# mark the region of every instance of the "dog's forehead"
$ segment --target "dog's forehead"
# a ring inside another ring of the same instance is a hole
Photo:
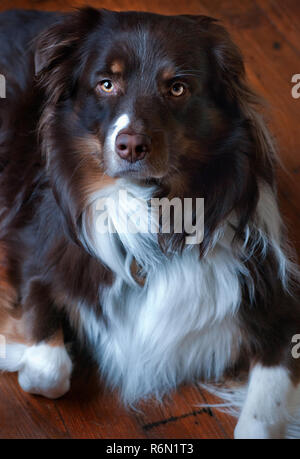
[[[109,64],[112,73],[122,73],[128,65],[138,67],[143,70],[164,70],[166,78],[169,72],[170,78],[172,72],[181,69],[196,68],[202,65],[201,61],[205,59],[203,51],[199,45],[199,34],[193,24],[188,23],[182,16],[167,17],[159,15],[153,15],[145,13],[126,13],[128,14],[117,13],[118,21],[112,25],[108,24],[107,28],[111,29],[105,40],[100,52],[104,61]]]

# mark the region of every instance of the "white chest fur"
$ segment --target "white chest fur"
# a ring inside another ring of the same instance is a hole
[[[247,275],[250,292],[254,287],[251,278],[241,260],[236,258],[232,249],[232,232],[226,223],[212,237],[212,247],[203,259],[199,260],[197,245],[186,248],[182,254],[175,254],[169,258],[162,254],[157,245],[157,235],[149,233],[125,234],[120,229],[128,211],[128,204],[118,200],[118,212],[113,211],[108,214],[109,226],[116,231],[98,235],[96,230],[95,203],[98,196],[114,198],[122,186],[133,196],[151,197],[153,190],[120,180],[113,188],[106,189],[93,199],[82,228],[83,241],[90,251],[109,267],[117,276],[113,286],[102,293],[101,304],[105,321],[98,319],[88,308],[82,307],[80,311],[83,327],[92,345],[102,371],[110,385],[119,389],[124,401],[130,403],[153,394],[159,397],[181,382],[202,378],[219,378],[227,367],[236,357],[241,339],[236,317],[241,300],[240,273]],[[271,244],[280,268],[279,275],[284,284],[289,265],[280,247],[280,218],[273,193],[268,188],[262,188],[256,218],[246,232],[244,245],[240,245],[240,251],[245,250],[250,232],[256,235],[253,247],[246,254],[251,257],[251,251],[259,247],[264,252],[266,246]],[[137,260],[147,274],[145,286],[141,288],[132,278],[130,268],[133,259]]]
[[[84,327],[98,359],[100,367],[111,386],[119,388],[124,401],[129,403],[152,394],[158,397],[181,382],[194,380],[199,377],[210,378],[218,378],[233,358],[239,343],[239,335],[234,316],[239,305],[241,296],[236,263],[233,259],[229,260],[227,250],[219,247],[215,249],[211,257],[204,261],[199,261],[197,250],[190,251],[166,260],[149,275],[144,287],[129,285],[120,278],[116,280],[115,285],[104,293],[102,306],[108,323],[96,319],[94,313],[82,311]]]

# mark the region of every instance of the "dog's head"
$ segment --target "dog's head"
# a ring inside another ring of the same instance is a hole
[[[46,104],[41,120],[41,132],[54,192],[70,223],[74,224],[79,217],[91,194],[117,178],[122,177],[141,182],[155,182],[165,195],[184,197],[200,196],[206,199],[205,227],[207,237],[232,210],[240,211],[239,220],[242,227],[254,208],[257,198],[257,176],[271,180],[268,156],[269,144],[253,108],[254,96],[245,84],[243,62],[240,54],[225,30],[212,19],[202,16],[162,16],[148,13],[100,11],[88,8],[70,15],[42,35],[37,43],[36,68],[39,82],[46,96]]]

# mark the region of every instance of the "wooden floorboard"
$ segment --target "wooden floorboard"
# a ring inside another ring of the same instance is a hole
[[[300,99],[291,98],[291,76],[300,72],[299,56],[300,52],[300,0],[251,0],[247,1],[233,0],[193,0],[185,2],[181,0],[143,0],[91,1],[87,4],[118,10],[144,10],[170,14],[188,13],[193,14],[207,14],[221,19],[244,54],[250,84],[268,101],[270,125],[278,143],[281,159],[287,172],[279,172],[279,194],[282,211],[285,216],[292,240],[300,255]],[[139,411],[130,411],[121,406],[116,395],[95,384],[95,375],[75,377],[70,393],[60,400],[52,401],[26,394],[19,389],[16,374],[3,374],[0,378],[0,438],[205,438],[232,438],[235,420],[215,409],[202,409],[200,403],[216,403],[216,398],[197,387],[184,386],[161,405],[154,402],[143,403]],[[1,0],[0,11],[13,7],[52,10],[64,10],[88,3],[84,1],[46,0]]]

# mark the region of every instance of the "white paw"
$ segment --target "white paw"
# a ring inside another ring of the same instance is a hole
[[[234,439],[277,439],[284,438],[284,426],[275,424],[270,424],[254,419],[240,419],[237,424],[234,433]]]
[[[70,380],[72,369],[72,362],[65,348],[57,346],[55,347],[42,343],[37,345],[27,348],[24,354],[22,361],[23,365],[19,372],[18,379],[20,386],[25,391],[34,394],[42,395],[48,398],[54,399],[62,396],[70,389]]]

